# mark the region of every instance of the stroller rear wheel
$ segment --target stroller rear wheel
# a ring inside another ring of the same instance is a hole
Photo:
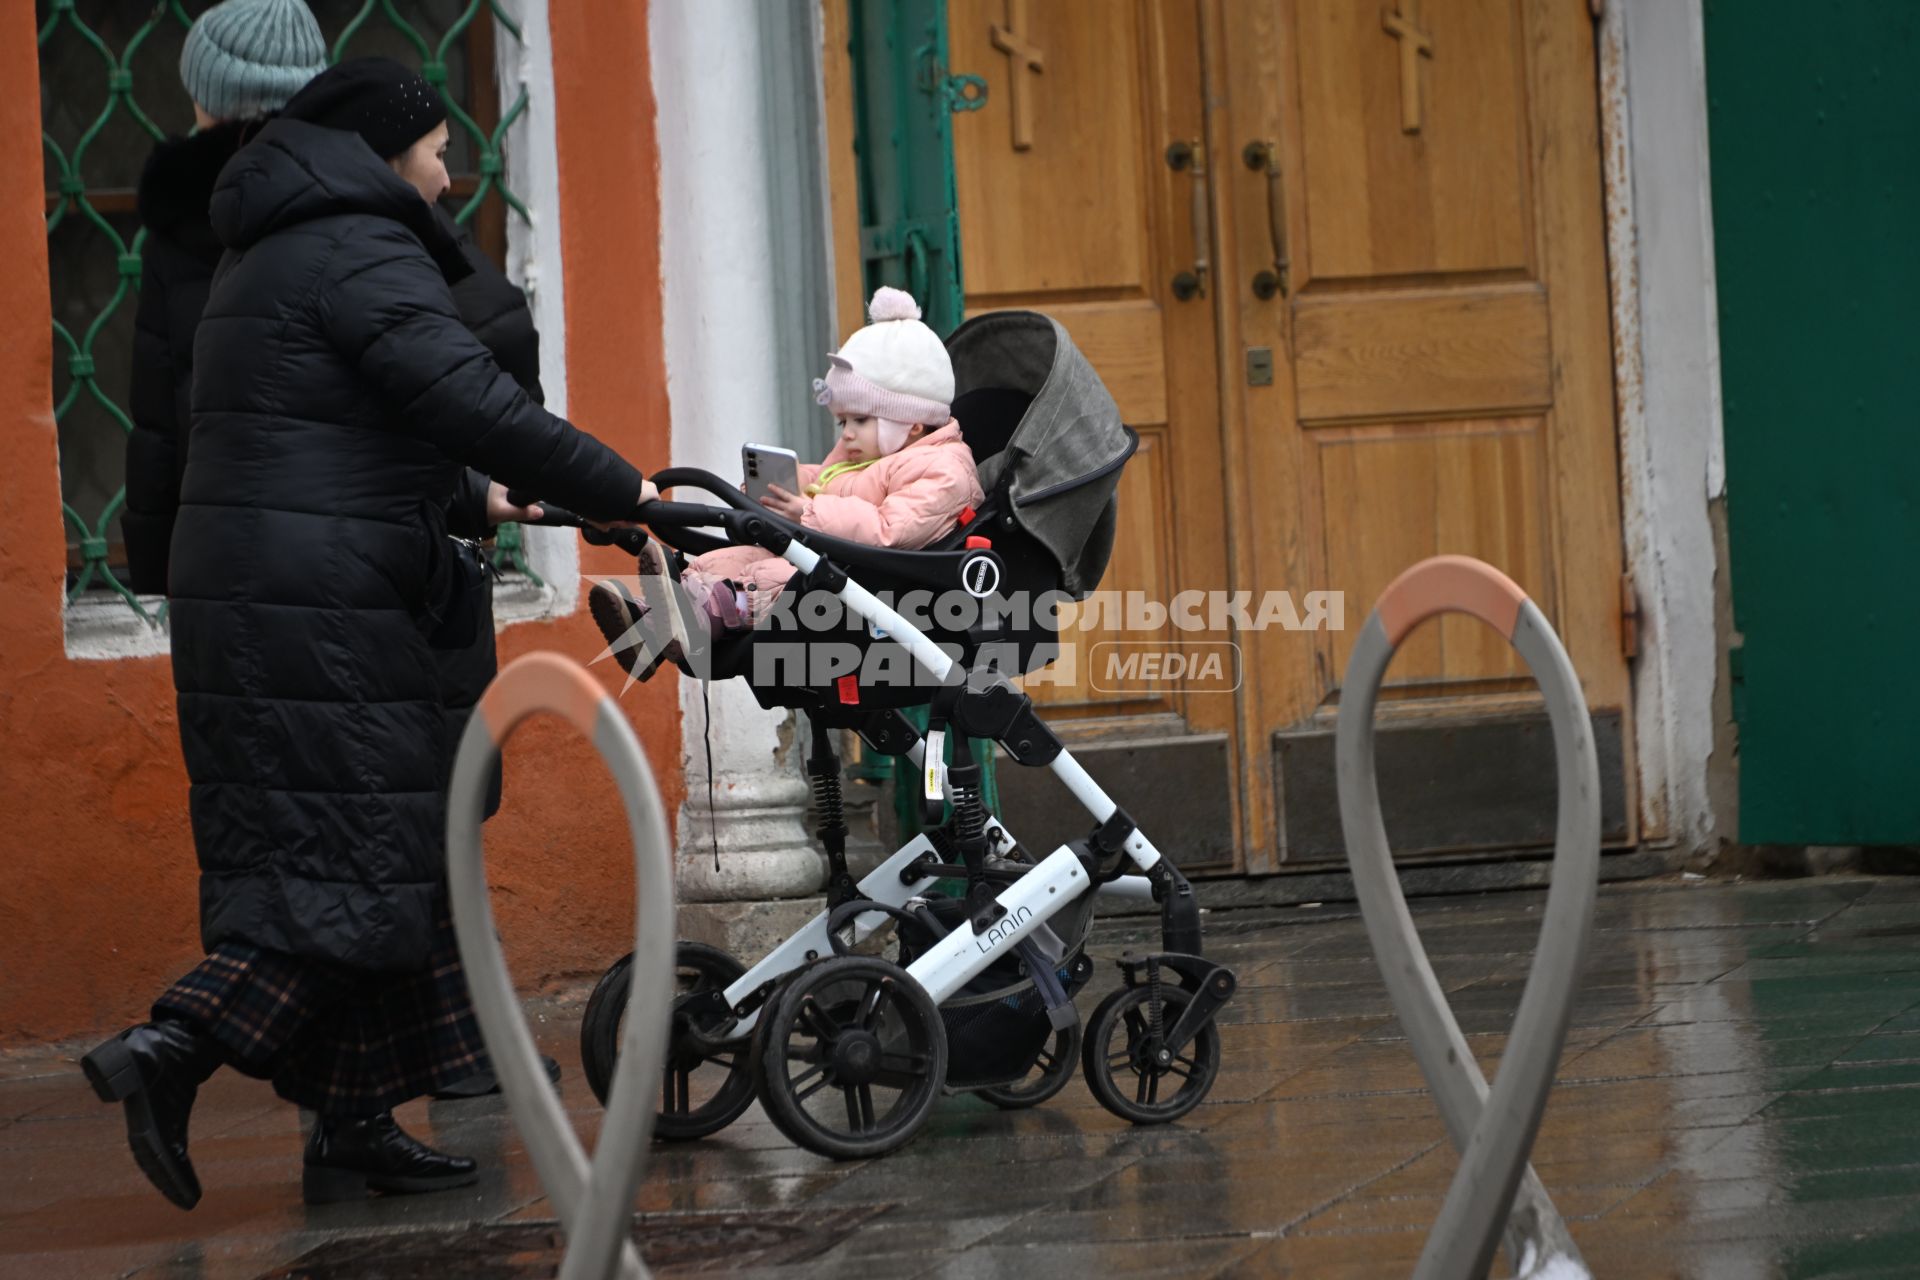
[[[1067,1084],[1080,1064],[1082,1037],[1081,1026],[1077,1022],[1067,1027],[1055,1030],[1025,1078],[1010,1084],[979,1088],[973,1092],[1001,1109],[1012,1110],[1031,1108],[1052,1098]]]
[[[746,972],[739,962],[724,951],[698,942],[680,941],[676,950],[676,994],[660,1106],[656,1114],[654,1136],[668,1142],[706,1137],[726,1127],[751,1105],[754,1093],[746,1043],[740,1039],[721,1039],[710,1033],[724,1031],[711,1016],[694,1017],[682,1009],[689,997],[728,987]],[[582,1064],[590,1087],[602,1104],[606,1103],[619,1050],[623,1019],[632,975],[630,954],[610,968],[590,995],[581,1031]]]
[[[1209,1020],[1179,1052],[1166,1050],[1161,1037],[1176,1024],[1192,996],[1184,989],[1170,982],[1125,987],[1110,994],[1097,1006],[1088,1024],[1082,1052],[1083,1071],[1092,1094],[1109,1112],[1140,1125],[1166,1123],[1185,1115],[1206,1097],[1218,1072],[1220,1059],[1219,1033]]]
[[[941,1091],[947,1064],[947,1041],[939,1012],[923,988],[899,966],[872,957],[848,956],[821,961],[790,977],[763,1012],[755,1065],[763,1107],[780,1131],[801,1147],[838,1160],[879,1156],[906,1144],[920,1129]]]

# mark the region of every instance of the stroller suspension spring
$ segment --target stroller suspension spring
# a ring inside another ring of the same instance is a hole
[[[816,722],[812,726],[813,738],[808,767],[818,825],[816,831],[828,858],[829,868],[828,897],[830,906],[838,906],[859,896],[857,886],[848,868],[845,855],[848,828],[846,824],[840,764],[825,726]]]
[[[983,800],[983,791],[979,766],[956,766],[949,769],[948,791],[952,809],[952,835],[964,856],[975,849],[984,855],[986,820],[987,816]]]
[[[842,780],[838,769],[813,770],[811,778],[814,806],[819,825],[817,833],[825,843],[837,838],[843,841],[848,829],[845,822]]]

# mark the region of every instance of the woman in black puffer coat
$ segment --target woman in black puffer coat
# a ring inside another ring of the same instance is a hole
[[[451,747],[436,649],[473,643],[481,578],[474,550],[448,537],[448,502],[466,466],[608,522],[627,518],[654,490],[617,454],[539,407],[463,325],[449,289],[469,268],[430,204],[446,189],[444,107],[422,78],[384,60],[360,59],[318,76],[223,169],[211,202],[212,227],[227,247],[195,339],[192,439],[170,553],[173,664],[201,880],[203,963],[156,1002],[153,1019],[90,1052],[82,1063],[102,1098],[125,1103],[133,1153],[157,1188],[186,1208],[200,1195],[187,1154],[187,1122],[197,1085],[223,1063],[272,1079],[280,1095],[320,1112],[305,1154],[304,1194],[311,1203],[377,1191],[429,1190],[473,1181],[474,1162],[429,1150],[393,1125],[391,1107],[471,1073],[482,1053],[448,919],[444,878],[444,786]],[[488,519],[516,516],[495,486]]]
[[[147,234],[142,255],[142,280],[133,347],[129,404],[132,421],[125,458],[126,503],[121,520],[131,589],[144,594],[166,595],[170,545],[187,458],[194,341],[223,246],[213,232],[209,208],[218,173],[264,120],[216,122],[189,137],[164,139],[148,158],[138,189],[138,210]],[[452,285],[453,300],[464,324],[536,403],[545,402],[539,378],[538,336],[525,295],[499,272],[441,205],[434,210],[443,229],[457,241],[470,273]],[[490,581],[485,584],[474,641],[470,647],[436,649],[451,742],[457,743],[468,715],[497,670]],[[489,478],[470,468],[463,468],[447,498],[447,525],[453,535],[478,541],[492,537],[495,522],[488,512]],[[485,810],[489,817],[500,805],[497,767]]]
[[[125,464],[126,502],[121,521],[131,589],[144,594],[166,595],[170,545],[187,458],[194,341],[223,246],[213,232],[209,208],[219,172],[264,120],[214,122],[191,136],[162,140],[148,158],[138,189],[138,210],[147,234],[142,255],[143,273],[135,331],[129,401],[133,428],[128,437]],[[474,244],[470,235],[437,203],[433,209],[442,227],[458,244],[469,273],[451,285],[454,302],[464,324],[536,403],[545,403],[540,381],[538,336],[526,298]],[[451,741],[457,743],[468,715],[497,670],[490,580],[484,585],[480,621],[471,647],[436,649]],[[467,467],[459,473],[446,502],[448,530],[459,537],[484,541],[495,532],[487,503],[491,487],[487,477]],[[499,807],[499,775],[496,769],[485,812],[490,817]]]

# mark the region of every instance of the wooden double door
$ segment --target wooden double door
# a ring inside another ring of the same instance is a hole
[[[952,119],[966,311],[1028,306],[1059,318],[1105,379],[1142,446],[1122,481],[1122,529],[1112,565],[1070,661],[1030,687],[1048,715],[1160,845],[1189,867],[1260,872],[1339,858],[1331,724],[1353,638],[1381,589],[1408,564],[1441,551],[1473,554],[1506,570],[1553,619],[1582,677],[1601,743],[1611,843],[1633,840],[1628,677],[1593,35],[1585,0],[948,0],[950,67],[987,81],[986,105]],[[1408,854],[1443,855],[1551,843],[1551,748],[1530,679],[1502,639],[1469,619],[1446,619],[1413,635],[1391,668],[1380,750],[1391,834]],[[1054,818],[1058,797],[1015,776],[1002,782],[1014,831]]]

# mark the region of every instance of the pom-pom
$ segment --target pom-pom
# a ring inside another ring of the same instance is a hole
[[[875,323],[902,320],[919,320],[922,315],[921,309],[910,294],[901,290],[884,286],[876,291],[869,305],[868,312],[870,320]]]

